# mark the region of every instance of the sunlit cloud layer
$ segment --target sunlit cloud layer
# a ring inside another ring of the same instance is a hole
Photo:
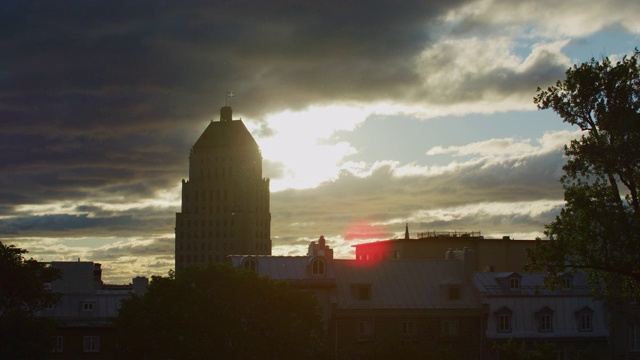
[[[128,282],[134,276],[166,273],[173,265],[174,213],[180,210],[180,184],[188,175],[189,149],[211,120],[217,121],[227,91],[233,91],[234,118],[242,118],[262,149],[264,176],[270,177],[273,254],[305,254],[308,243],[324,235],[339,257],[353,257],[353,243],[403,236],[407,221],[413,233],[430,230],[482,231],[485,236],[538,237],[562,206],[562,146],[581,134],[546,112],[537,113],[532,100],[537,88],[555,83],[572,64],[603,56],[619,59],[640,44],[639,4],[626,1],[393,1],[309,2],[296,5],[283,1],[191,1],[159,4],[151,1],[114,2],[57,1],[12,2],[2,6],[0,38],[4,50],[0,65],[0,240],[28,248],[32,257],[45,260],[89,260],[102,263],[107,281]],[[492,122],[488,119],[504,115],[513,121]]]

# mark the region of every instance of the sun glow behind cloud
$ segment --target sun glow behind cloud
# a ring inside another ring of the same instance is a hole
[[[270,162],[282,166],[282,173],[277,177],[271,177],[271,191],[278,191],[286,189],[298,189],[313,188],[324,182],[337,178],[341,170],[345,167],[350,167],[354,164],[344,162],[344,158],[357,152],[349,143],[342,141],[337,142],[332,140],[333,135],[339,131],[352,131],[362,124],[370,115],[390,113],[400,109],[416,111],[405,107],[395,105],[380,104],[366,107],[351,105],[315,106],[302,111],[287,111],[267,116],[265,120],[273,135],[266,137],[257,137],[264,159]]]

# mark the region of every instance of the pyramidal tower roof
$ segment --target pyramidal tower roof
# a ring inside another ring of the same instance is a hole
[[[257,147],[258,146],[255,140],[241,120],[232,120],[232,108],[229,106],[225,106],[220,109],[220,121],[212,121],[205,130],[193,146],[194,151],[209,149],[237,147]]]

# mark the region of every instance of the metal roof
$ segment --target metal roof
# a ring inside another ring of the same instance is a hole
[[[607,326],[607,314],[604,301],[593,299],[592,288],[587,286],[585,273],[571,273],[572,287],[568,289],[561,289],[553,291],[542,288],[542,280],[545,273],[476,272],[473,277],[473,281],[481,296],[481,300],[488,308],[489,315],[486,334],[489,339],[505,339],[509,338],[522,339],[590,338],[607,337],[609,333]],[[511,315],[511,331],[505,332],[498,331],[498,318],[495,313],[500,310],[509,310]],[[540,331],[536,313],[542,310],[552,310],[551,331]],[[577,313],[586,307],[592,310],[592,329],[588,331],[580,331],[580,319]],[[506,280],[517,275],[520,279],[520,289],[510,289]]]
[[[244,261],[249,258],[255,259],[257,263],[257,273],[263,276],[267,276],[273,279],[280,280],[298,280],[319,279],[323,278],[328,279],[332,279],[335,277],[332,265],[332,260],[326,260],[322,257],[296,256],[250,255],[232,255],[228,257],[234,266],[241,267]],[[324,260],[326,265],[325,270],[325,275],[313,275],[310,270],[311,262],[316,258]]]
[[[352,260],[333,260],[333,267],[336,275],[338,307],[354,309],[466,309],[470,308],[479,309],[480,305],[469,282],[462,277],[461,261],[453,260],[406,260],[371,262]],[[362,301],[357,294],[358,287],[370,286],[370,298]],[[452,285],[459,288],[459,300],[449,300],[449,289]]]
[[[546,289],[542,286],[544,277],[547,272],[538,272],[530,274],[526,272],[475,272],[473,278],[473,283],[484,296],[506,295],[517,296],[545,295],[550,296],[586,296],[591,296],[594,288],[587,284],[585,273],[567,273],[566,275],[571,277],[572,285],[571,289],[564,289],[550,290]],[[520,284],[519,289],[509,289],[508,278],[515,276],[520,277]]]

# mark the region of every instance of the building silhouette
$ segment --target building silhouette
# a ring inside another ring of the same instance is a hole
[[[52,337],[52,349],[48,359],[113,359],[112,351],[117,347],[113,336],[118,332],[112,320],[118,315],[122,301],[128,298],[133,294],[140,296],[144,295],[149,281],[147,277],[137,277],[132,279],[132,283],[124,285],[105,284],[102,280],[102,271],[101,264],[90,261],[76,261],[78,262],[56,261],[46,264],[60,271],[61,277],[51,283],[45,284],[46,288],[59,295],[59,302],[35,313],[36,316],[49,318],[56,323],[55,333]]]
[[[378,241],[353,245],[355,249],[356,259],[360,261],[367,261],[425,259],[442,259],[444,254],[451,249],[461,249],[468,248],[475,251],[476,257],[475,271],[498,271],[522,271],[524,266],[527,262],[527,249],[535,247],[537,240],[515,240],[508,236],[504,236],[500,239],[487,239],[478,232],[419,232],[415,238],[410,237],[407,224],[404,238]],[[549,240],[539,240],[544,242]]]
[[[474,249],[448,250],[439,258],[405,258],[370,261],[336,258],[322,235],[317,242],[310,242],[307,256],[255,256],[232,255],[227,258],[232,265],[277,280],[285,280],[302,290],[311,292],[316,296],[326,331],[326,350],[331,359],[412,359],[416,358],[493,360],[502,358],[496,345],[503,345],[511,339],[517,341],[518,351],[527,352],[535,350],[537,345],[550,344],[551,358],[569,360],[593,358],[637,359],[640,323],[636,304],[626,307],[616,315],[612,310],[612,304],[603,299],[593,297],[595,287],[588,284],[586,273],[576,272],[563,274],[563,287],[553,290],[543,288],[544,271],[530,273],[521,271],[487,272],[477,270],[477,253]]]
[[[225,106],[220,109],[220,121],[212,121],[192,147],[189,158],[189,180],[182,180],[182,201],[181,212],[176,213],[175,240],[175,253],[176,269],[191,265],[200,265],[225,261],[226,256],[233,254],[258,255],[271,255],[269,179],[262,177],[262,156],[258,145],[241,120],[232,120],[232,107]]]

